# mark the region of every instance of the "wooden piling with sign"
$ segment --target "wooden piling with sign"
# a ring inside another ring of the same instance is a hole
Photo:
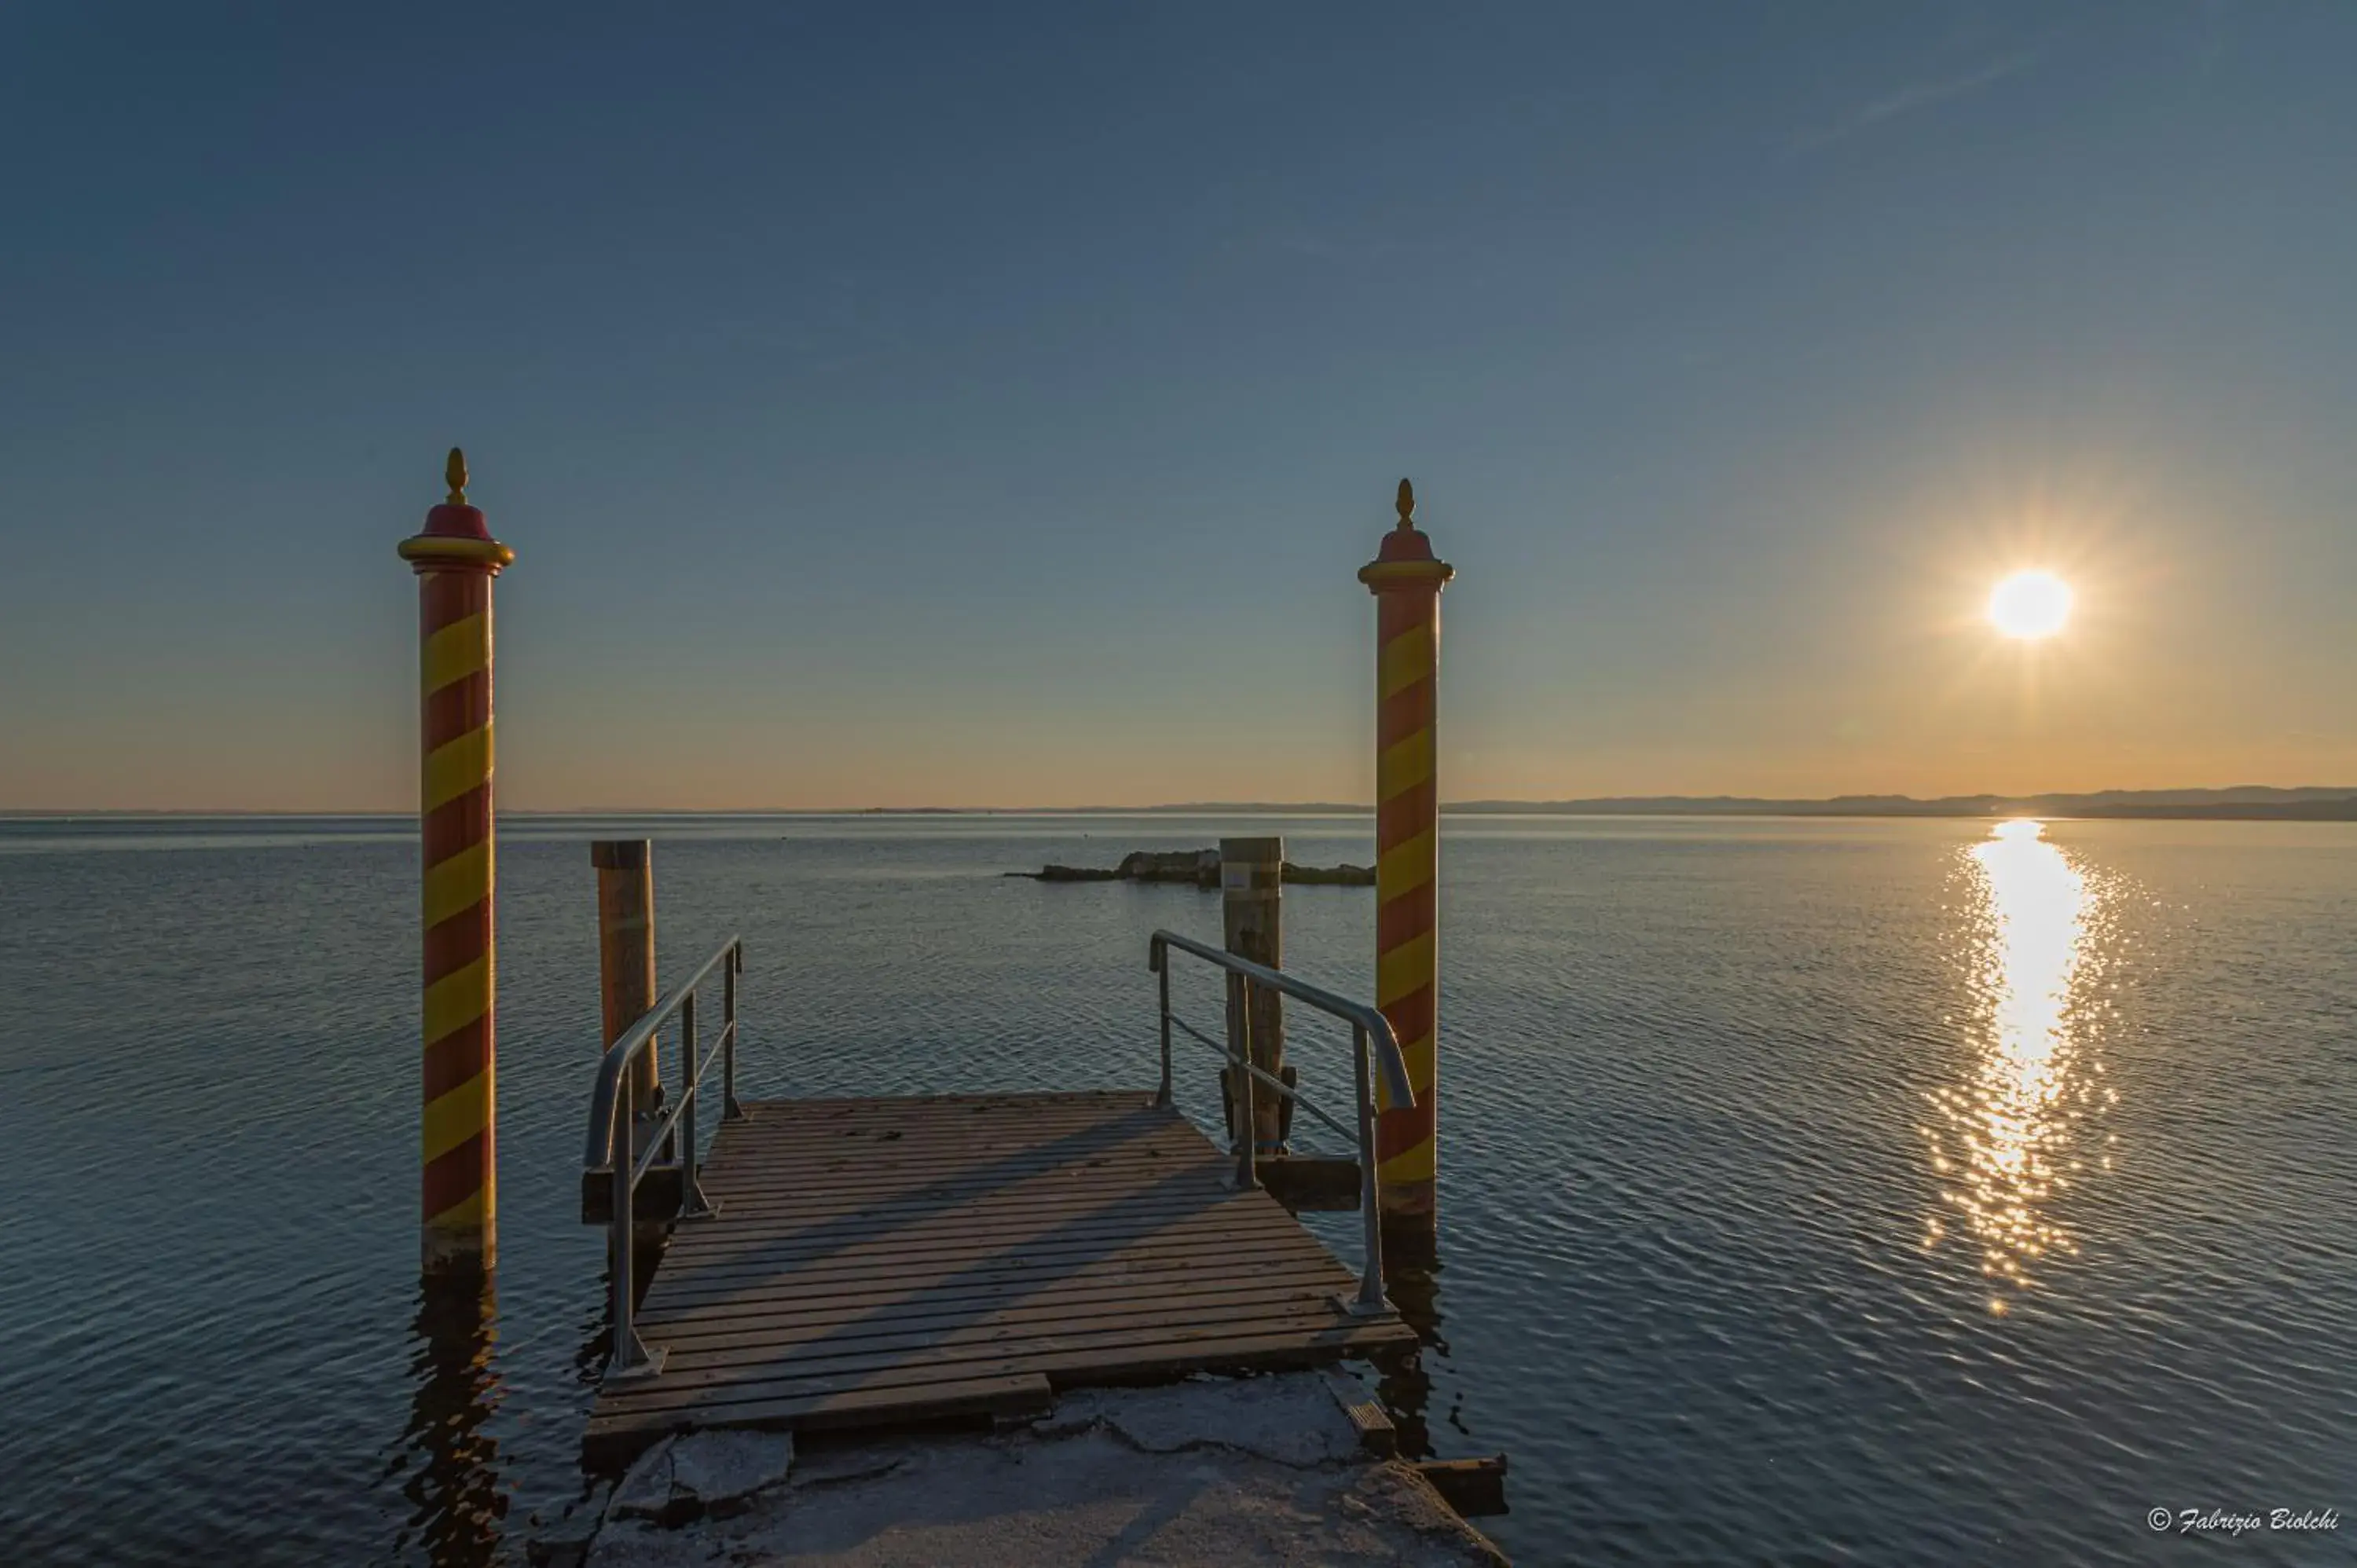
[[[1282,969],[1282,872],[1284,851],[1282,837],[1222,837],[1219,846],[1222,894],[1223,945],[1229,952],[1272,969]],[[1251,1059],[1262,1069],[1292,1084],[1296,1076],[1285,1064],[1284,997],[1278,993],[1245,983],[1235,988],[1249,1011]],[[1259,1085],[1253,1096],[1256,1152],[1265,1155],[1279,1153],[1289,1133],[1291,1101]],[[1232,1084],[1228,1096],[1231,1122],[1236,1097]],[[1230,1041],[1236,1037],[1238,1020],[1230,1018]]]
[[[602,1041],[608,1047],[656,1004],[657,969],[651,840],[593,841],[590,860],[597,870]],[[655,1105],[659,1082],[658,1047],[651,1043],[634,1067],[634,1102],[650,1108]]]

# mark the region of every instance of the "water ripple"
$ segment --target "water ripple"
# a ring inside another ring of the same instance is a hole
[[[1419,1362],[1380,1380],[1410,1440],[1445,1453],[1510,1452],[1515,1511],[1495,1531],[1525,1563],[2143,1561],[2150,1507],[2357,1507],[2357,1370],[2340,1348],[2357,1337],[2357,1185],[2344,1135],[2357,1110],[2357,832],[2267,824],[1747,823],[1523,822],[1451,820],[1443,860],[1442,1266],[1402,1293],[1430,1340]],[[17,1560],[64,1563],[511,1562],[528,1519],[569,1498],[599,1318],[599,1236],[578,1226],[574,1168],[597,1019],[592,886],[582,840],[624,824],[534,822],[502,839],[500,1010],[502,1262],[495,1292],[430,1300],[415,1275],[414,842],[382,823],[0,833],[0,988],[14,1008],[0,1133],[16,1154],[0,1247],[40,1266],[1,1271],[3,1537]],[[748,1093],[838,1093],[1150,1082],[1155,1047],[1145,937],[1157,924],[1217,940],[1218,900],[1189,889],[1038,886],[998,871],[1196,844],[1261,825],[1155,820],[654,823],[665,972],[744,931]],[[1359,890],[1305,888],[1286,895],[1288,966],[1347,990],[1365,989],[1373,909]],[[1366,860],[1363,823],[1286,822],[1294,859]],[[1292,1049],[1313,1092],[1347,1074],[1344,1036],[1301,1018]],[[1220,1015],[1212,978],[1180,972],[1178,1004],[1200,1024]],[[1218,1092],[1200,1060],[1181,1071],[1184,1108],[1209,1125]],[[2301,1562],[2301,1542],[2244,1537],[2236,1562]],[[1351,1258],[1351,1216],[1314,1220]]]

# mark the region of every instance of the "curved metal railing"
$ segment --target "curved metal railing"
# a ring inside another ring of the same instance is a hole
[[[1373,1094],[1373,1074],[1380,1070],[1388,1100],[1394,1107],[1414,1106],[1415,1095],[1394,1029],[1379,1010],[1219,949],[1165,929],[1155,930],[1149,942],[1149,968],[1159,976],[1161,1079],[1157,1103],[1172,1105],[1171,1032],[1174,1024],[1185,1034],[1220,1052],[1237,1069],[1233,1136],[1239,1187],[1256,1187],[1254,1083],[1265,1084],[1344,1136],[1354,1133],[1281,1079],[1251,1061],[1249,986],[1265,986],[1352,1025],[1354,1036],[1353,1057],[1365,1260],[1358,1295],[1345,1306],[1355,1315],[1389,1311],[1384,1293],[1375,1128],[1379,1109]],[[1223,1047],[1173,1016],[1170,1003],[1168,950],[1175,948],[1226,971],[1232,1027],[1231,1044]]]
[[[609,1230],[612,1347],[604,1376],[610,1381],[650,1376],[661,1370],[665,1352],[644,1346],[634,1330],[632,1278],[636,1188],[677,1133],[680,1198],[676,1218],[684,1221],[717,1214],[719,1207],[706,1200],[697,1182],[698,1111],[702,1080],[716,1056],[723,1064],[723,1121],[744,1115],[735,1095],[738,979],[743,968],[742,939],[732,936],[710,959],[621,1035],[608,1049],[600,1063],[591,1102],[584,1156],[585,1173],[611,1180]],[[639,1107],[632,1066],[674,1016],[679,1022],[680,1092],[660,1117],[640,1125],[640,1112],[662,1108],[660,1084],[656,1107]],[[717,1047],[699,1059],[695,993],[717,969],[723,976],[723,1025]]]

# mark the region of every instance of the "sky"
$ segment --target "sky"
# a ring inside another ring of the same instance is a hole
[[[1373,607],[1354,573],[1377,548],[1403,474],[1446,560],[1439,764],[1445,799],[2357,784],[2357,257],[2356,8],[2333,0],[2097,5],[1029,5],[483,7],[16,4],[0,18],[0,810],[406,810],[416,801],[415,584],[393,549],[439,498],[447,447],[467,448],[476,501],[519,559],[497,585],[500,798],[520,809],[1061,805],[1372,798]],[[2033,646],[1995,637],[1980,610],[1995,580],[2025,565],[2059,571],[2078,594],[2071,626]]]

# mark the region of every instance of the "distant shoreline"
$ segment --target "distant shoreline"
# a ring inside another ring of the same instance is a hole
[[[1444,803],[1442,813],[1454,816],[1498,815],[1872,819],[1985,819],[1994,817],[2119,820],[2357,822],[2357,786],[2287,788],[2246,786],[2218,789],[2125,790],[2012,797],[1984,794],[1928,799],[1884,795],[1802,799],[1733,797],[1614,797],[1548,801],[1479,800]],[[1335,802],[1192,802],[1147,806],[999,807],[899,807],[707,811],[667,809],[583,808],[545,811],[511,810],[503,814],[517,821],[581,818],[690,819],[953,816],[1324,816],[1372,814],[1371,805]],[[410,811],[78,811],[0,808],[0,822],[184,820],[307,821],[413,818]]]

